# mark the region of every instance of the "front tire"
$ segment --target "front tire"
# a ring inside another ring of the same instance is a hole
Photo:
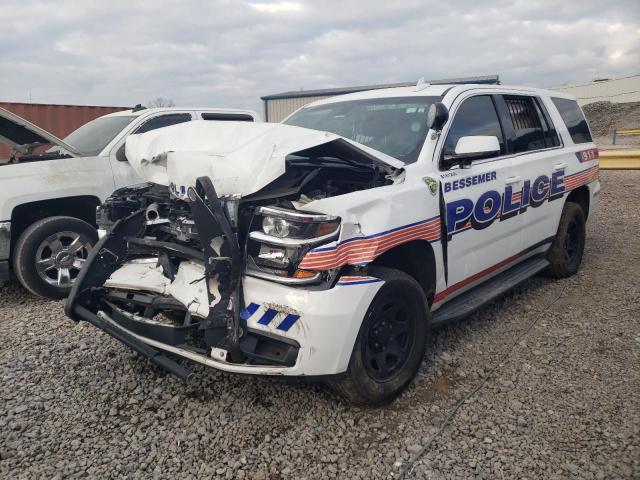
[[[88,223],[73,217],[56,216],[42,219],[29,226],[21,235],[16,243],[13,254],[13,262],[14,272],[17,278],[24,287],[32,293],[44,297],[54,299],[64,298],[68,295],[75,280],[87,257],[90,250],[97,241],[98,237],[96,230]]]
[[[559,279],[569,277],[575,274],[578,270],[582,260],[586,239],[586,222],[582,208],[578,204],[567,201],[563,209],[557,233],[549,250],[547,255],[547,259],[550,264],[544,272],[548,276]]]
[[[380,406],[390,403],[406,388],[415,376],[423,359],[426,343],[429,315],[428,303],[421,287],[414,278],[403,272],[389,268],[379,267],[371,267],[368,274],[381,279],[385,282],[374,298],[365,315],[355,343],[345,377],[329,384],[333,390],[353,403],[371,406]]]

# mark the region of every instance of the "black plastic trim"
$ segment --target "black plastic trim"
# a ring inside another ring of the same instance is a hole
[[[156,349],[113,326],[90,311],[79,305],[75,305],[73,308],[74,317],[84,320],[90,323],[147,358],[157,365],[163,368],[172,374],[183,380],[187,381],[193,376],[193,372],[167,357],[161,351]]]
[[[0,281],[2,281],[9,280],[10,276],[9,269],[9,261],[0,261]]]

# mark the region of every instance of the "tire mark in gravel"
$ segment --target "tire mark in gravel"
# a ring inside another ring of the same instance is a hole
[[[538,316],[515,338],[508,350],[501,355],[500,360],[491,367],[483,380],[478,384],[458,402],[445,418],[437,430],[428,441],[409,461],[400,471],[399,476],[402,479],[408,478],[415,463],[424,455],[443,432],[447,426],[465,403],[469,400],[489,382],[492,378],[494,373],[509,360],[516,346],[533,328],[542,317]],[[533,313],[540,313],[547,310],[555,304],[562,296],[566,289],[564,285],[559,294],[547,305]]]

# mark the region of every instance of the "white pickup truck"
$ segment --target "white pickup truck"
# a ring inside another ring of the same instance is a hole
[[[124,153],[125,139],[131,134],[137,134],[180,123],[196,120],[255,122],[258,118],[255,112],[246,110],[201,108],[136,108],[103,116],[82,126],[62,140],[13,113],[0,108],[0,141],[12,147],[11,159],[0,160],[0,285],[13,273],[25,288],[36,294],[51,298],[62,298],[67,295],[92,246],[98,239],[95,227],[96,207],[116,189],[142,181],[128,163]],[[42,152],[47,145],[52,145],[47,151]]]
[[[68,299],[67,312],[74,320],[86,320],[184,379],[192,375],[177,356],[231,373],[320,377],[352,401],[374,405],[388,403],[415,377],[424,355],[430,326],[457,320],[540,271],[558,279],[577,273],[585,246],[585,221],[592,216],[599,196],[598,155],[586,121],[575,99],[559,92],[498,85],[419,85],[357,93],[320,100],[295,112],[281,124],[209,124],[194,122],[128,138],[126,154],[147,185],[115,192],[101,207],[101,221],[112,225],[93,250]]]

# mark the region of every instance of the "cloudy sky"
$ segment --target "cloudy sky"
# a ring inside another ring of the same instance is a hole
[[[1,0],[0,5],[0,101],[116,105],[142,104],[157,96],[171,98],[179,106],[216,106],[260,108],[259,96],[288,90],[344,86],[499,73],[504,83],[546,86],[588,82],[595,78],[610,78],[640,73],[640,2],[636,0],[587,0],[429,1],[325,0],[321,1],[237,0],[65,1]]]

